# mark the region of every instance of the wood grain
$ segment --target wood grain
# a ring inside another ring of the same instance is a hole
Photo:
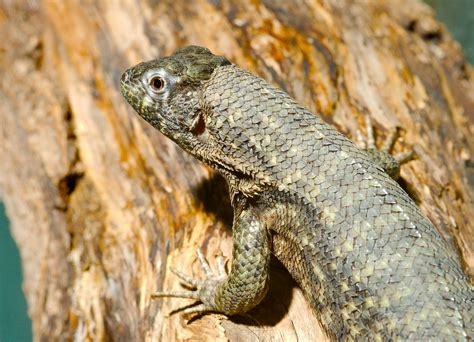
[[[213,314],[188,322],[179,314],[168,316],[172,310],[189,302],[176,299],[154,301],[149,298],[155,290],[179,288],[179,281],[167,271],[171,265],[186,272],[201,273],[193,251],[201,245],[209,258],[219,253],[231,257],[231,210],[222,178],[187,155],[134,114],[119,94],[118,80],[123,70],[141,61],[168,54],[187,44],[203,45],[272,82],[352,138],[363,129],[364,114],[372,115],[380,140],[393,125],[403,127],[404,136],[396,151],[413,145],[419,158],[402,169],[402,183],[443,235],[458,247],[468,273],[474,275],[473,173],[474,133],[474,93],[473,68],[467,64],[460,48],[426,5],[412,0],[382,1],[295,0],[291,1],[248,0],[78,1],[2,0],[0,8],[0,62],[0,190],[23,261],[24,285],[36,340],[142,340],[293,341],[324,340],[323,333],[301,293],[282,266],[274,262],[271,291],[263,303],[245,317],[227,318]]]

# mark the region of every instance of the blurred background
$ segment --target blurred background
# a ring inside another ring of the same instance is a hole
[[[22,283],[21,266],[18,252],[15,243],[10,234],[8,221],[5,212],[4,207],[0,201],[0,342],[21,341],[31,341],[32,337],[31,332],[31,325],[27,313],[27,308],[22,289]],[[474,64],[474,37],[472,32],[474,31],[474,0],[425,0],[425,2],[432,6],[436,11],[438,20],[444,23],[457,41],[463,46],[466,57],[471,64]]]

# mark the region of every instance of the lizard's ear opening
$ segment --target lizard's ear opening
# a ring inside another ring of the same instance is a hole
[[[202,114],[200,112],[196,118],[192,125],[190,130],[192,134],[196,135],[200,135],[205,131],[206,125]]]

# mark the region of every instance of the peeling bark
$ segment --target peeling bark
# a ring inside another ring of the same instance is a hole
[[[363,127],[364,115],[370,113],[381,140],[392,126],[401,126],[405,133],[397,152],[413,144],[419,158],[402,169],[402,184],[442,234],[458,247],[469,275],[474,275],[473,175],[474,129],[474,70],[466,62],[459,47],[427,6],[411,0],[358,2],[330,0],[256,1],[144,1],[78,1],[4,1],[0,1],[0,74],[0,190],[23,261],[24,285],[36,340],[199,340],[274,340],[288,341],[325,339],[315,316],[283,267],[274,262],[270,292],[264,302],[246,316],[229,319],[219,315],[207,315],[188,323],[179,315],[168,316],[171,310],[189,302],[176,299],[154,301],[149,298],[155,290],[180,288],[178,280],[167,271],[171,265],[186,272],[201,274],[193,250],[202,245],[208,257],[221,253],[231,257],[231,210],[223,179],[187,155],[135,115],[118,93],[118,81],[122,71],[135,63],[171,53],[177,48],[190,44],[203,45],[276,84],[352,138]]]

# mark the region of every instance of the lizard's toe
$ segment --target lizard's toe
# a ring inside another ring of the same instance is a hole
[[[151,296],[153,299],[167,297],[184,298],[199,299],[199,296],[197,291],[191,291],[187,290],[189,291],[161,291],[153,293]]]
[[[186,306],[173,311],[174,312],[182,311],[186,314],[197,313],[201,313],[218,310],[217,309],[214,298],[219,285],[224,282],[227,276],[225,269],[224,257],[220,256],[216,257],[217,267],[217,272],[213,271],[200,248],[196,252],[205,276],[204,280],[194,278],[184,273],[173,268],[170,268],[171,272],[175,274],[181,281],[183,286],[191,288],[191,290],[175,291],[161,291],[151,294],[152,299],[167,297],[196,299],[198,306]]]
[[[178,277],[182,282],[184,286],[190,287],[194,289],[197,287],[199,281],[196,279],[172,267],[170,267],[170,271]]]
[[[414,153],[412,149],[396,155],[391,154],[394,145],[400,136],[400,127],[395,127],[390,130],[385,140],[380,148],[376,147],[373,126],[369,115],[365,116],[366,121],[367,139],[365,144],[359,144],[365,146],[365,150],[371,159],[382,168],[384,169],[387,174],[396,180],[399,176],[400,172],[400,166],[405,163],[413,159],[414,159]]]

